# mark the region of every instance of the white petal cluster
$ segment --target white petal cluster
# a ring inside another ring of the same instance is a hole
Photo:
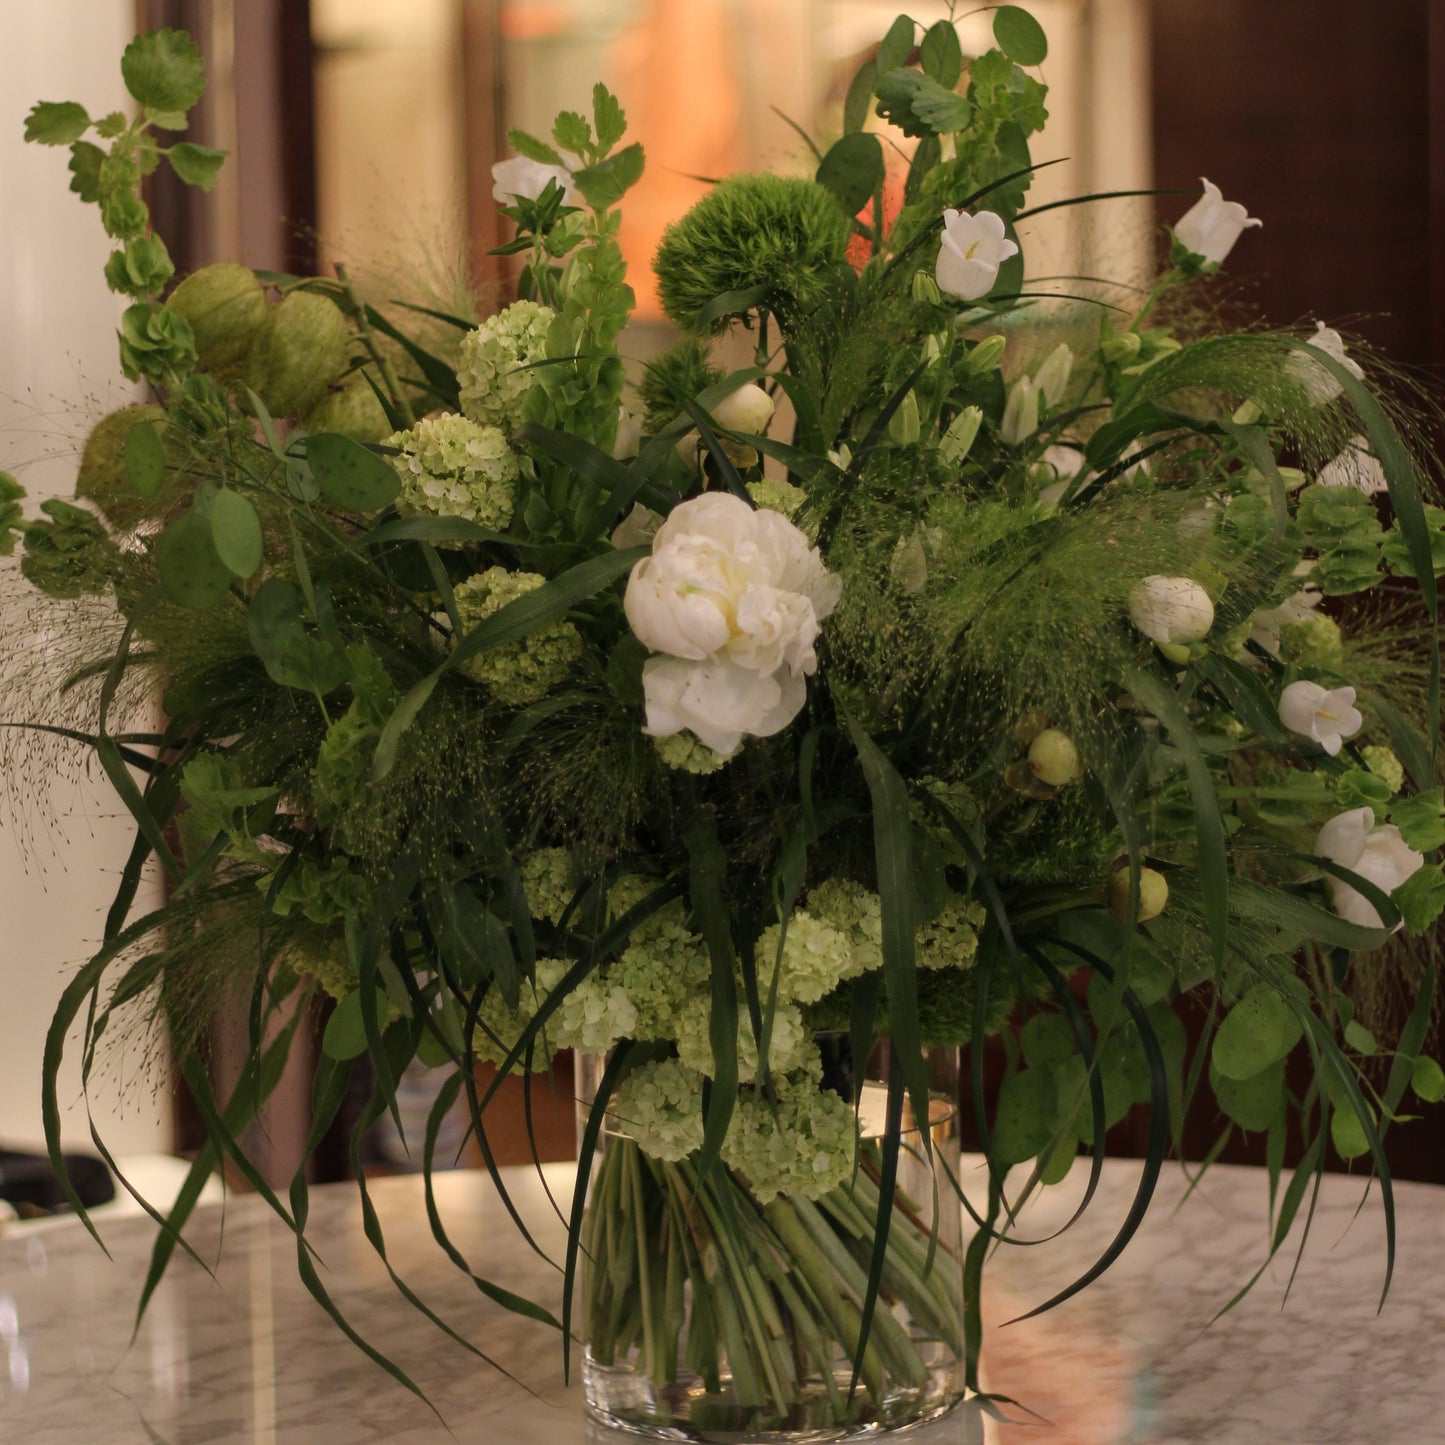
[[[571,664],[581,653],[581,638],[570,622],[554,621],[521,640],[482,650],[459,665],[463,674],[488,687],[499,700],[515,707],[536,700],[563,677]],[[492,567],[455,587],[454,594],[464,633],[517,598],[525,596],[544,584],[546,579],[539,574]]]
[[[563,204],[576,205],[579,197],[572,183],[572,173],[564,167],[540,162],[526,156],[518,156],[496,162],[492,167],[494,186],[494,199],[502,205],[511,205],[518,199],[533,201],[538,199],[551,181],[555,181],[563,190]]]
[[[644,1065],[626,1076],[616,1091],[609,1113],[612,1126],[635,1142],[650,1157],[671,1163],[681,1159],[701,1148],[703,1133],[702,1078],[678,1060],[670,1059]]]
[[[732,753],[745,735],[768,736],[784,728],[804,705],[806,677],[816,669],[815,643],[821,623],[838,604],[842,580],[829,572],[803,532],[777,512],[755,509],[731,493],[708,493],[677,505],[653,538],[653,554],[639,562],[629,577],[624,606],[633,633],[655,654],[643,667],[648,735],[663,738],[687,729],[718,754]]]
[[[1282,692],[1278,706],[1280,719],[1285,727],[1318,743],[1329,756],[1336,756],[1340,751],[1344,740],[1358,733],[1363,724],[1363,716],[1355,706],[1356,690],[1350,686],[1328,689],[1313,681],[1301,680],[1289,684]]]
[[[1342,452],[1322,467],[1316,479],[1320,486],[1348,486],[1370,496],[1388,491],[1388,484],[1381,462],[1370,452],[1367,438],[1358,435],[1353,437]]]
[[[817,1199],[845,1181],[853,1171],[857,1147],[857,1121],[854,1112],[839,1095],[820,1089],[814,1077],[779,1081],[777,1105],[757,1096],[740,1096],[722,1151],[723,1161],[746,1180],[759,1202],[765,1205],[783,1193]]]
[[[462,411],[470,420],[509,432],[521,422],[523,405],[536,382],[535,364],[546,360],[546,338],[555,315],[551,308],[523,299],[511,305],[466,335],[460,344],[457,371]]]
[[[1263,226],[1261,220],[1249,217],[1243,204],[1224,200],[1219,187],[1202,177],[1203,195],[1185,214],[1174,228],[1176,238],[1182,246],[1208,263],[1221,264],[1246,228]]]
[[[389,436],[383,444],[400,450],[389,458],[402,483],[397,507],[404,513],[458,517],[498,531],[511,522],[519,465],[502,431],[457,414],[444,414],[418,422],[413,428]]]
[[[799,908],[790,915],[785,933],[778,923],[764,929],[757,942],[757,963],[761,988],[770,987],[775,966],[778,971],[778,998],[813,1003],[832,991],[843,979],[857,977],[874,964],[870,952],[855,947],[849,931]],[[783,944],[779,959],[779,940]],[[877,962],[881,964],[881,950]]]
[[[1315,841],[1315,853],[1359,875],[1389,895],[1424,865],[1423,856],[1406,845],[1396,825],[1377,825],[1372,807],[1366,805],[1336,816],[1322,827]],[[1349,921],[1365,927],[1379,928],[1383,922],[1374,906],[1350,884],[1331,875],[1329,882],[1336,912]]]
[[[797,1007],[790,1003],[780,1003],[775,1010],[769,1042],[768,1058],[770,1075],[784,1074],[817,1061],[816,1047]],[[694,997],[676,1016],[672,1025],[679,1058],[698,1073],[711,1077],[715,1067],[710,1031],[712,1011],[710,998],[705,995]],[[746,1009],[741,1006],[737,1048],[738,1075],[740,1082],[752,1082],[758,1077],[758,1048]]]
[[[943,231],[935,269],[935,279],[941,292],[963,300],[975,300],[988,294],[995,284],[1001,264],[1018,252],[1017,244],[1006,237],[1004,221],[995,213],[983,210],[973,214],[960,210],[946,209],[943,214]]]
[[[1129,615],[1137,629],[1154,642],[1167,645],[1181,645],[1201,640],[1213,627],[1214,611],[1212,602],[1204,588],[1191,578],[1152,575],[1142,579],[1130,592],[1128,600]]]
[[[1338,331],[1317,321],[1316,334],[1290,353],[1286,365],[1286,373],[1304,387],[1314,405],[1325,405],[1341,395],[1344,387],[1334,374],[1309,356],[1311,348],[1328,357],[1357,379],[1363,379],[1363,369],[1348,355],[1343,339]]]

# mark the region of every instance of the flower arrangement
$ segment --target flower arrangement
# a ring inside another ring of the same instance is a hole
[[[579,1173],[565,1273],[590,1261],[586,1332],[598,1368],[639,1361],[652,1423],[698,1421],[724,1398],[784,1423],[816,1395],[828,1427],[890,1419],[899,1386],[933,1409],[978,1386],[980,1269],[1021,1196],[1062,1179],[1136,1103],[1152,1110],[1136,1220],[1192,1097],[1208,1088],[1231,1129],[1267,1133],[1273,1180],[1291,1127],[1306,1147],[1275,1208],[1275,1250],[1328,1152],[1368,1160],[1391,1207],[1383,1137],[1415,1096],[1445,1096],[1445,1074],[1423,1051],[1435,980],[1393,936],[1425,937],[1445,906],[1436,575],[1445,565],[1445,511],[1426,500],[1427,435],[1388,372],[1349,353],[1336,332],[1218,331],[1195,302],[1254,220],[1211,185],[1174,229],[1171,259],[1143,300],[1101,283],[1065,297],[1026,284],[1031,138],[1045,123],[1044,33],[1021,7],[998,7],[993,50],[964,60],[953,24],[897,20],[849,89],[841,128],[810,175],[728,177],[667,231],[654,265],[677,344],[632,373],[618,349],[633,303],[616,237],[644,158],[607,88],[495,169],[521,295],[494,316],[366,296],[351,280],[208,266],[178,283],[139,190],[157,164],[208,187],[222,154],[170,136],[202,93],[201,59],[178,31],[138,37],[122,62],[136,112],[93,119],[75,102],[37,104],[28,138],[69,150],[73,188],[116,241],[106,278],[125,297],[120,363],[153,397],[101,420],[86,446],[73,502],[23,515],[19,485],[4,477],[0,523],[44,657],[9,637],[7,719],[95,755],[139,830],[99,951],[64,992],[47,1045],[46,1125],[59,1163],[56,1071],[69,1026],[85,1014],[85,1059],[127,1019],[166,1038],[211,1132],[192,1181],[226,1160],[302,1232],[305,1177],[281,1201],[245,1154],[240,1130],[274,1085],[307,996],[334,998],[314,1085],[313,1142],[330,1126],[363,1056],[376,1083],[359,1128],[391,1109],[402,1070],[431,1067],[443,1082],[420,1153],[430,1173],[440,1121],[462,1096],[484,1154],[490,1100],[475,1067],[540,1071],[559,1047],[602,1056],[582,1143],[603,1162]],[[973,1244],[950,1250],[940,1221],[957,1178],[932,1166],[939,1099],[924,1050],[966,1045],[990,1171]],[[239,980],[253,995],[252,1056],[231,1098],[214,1098],[204,1064],[204,1021]],[[981,1041],[1002,1034],[1011,1064],[992,1118],[983,1107]],[[911,152],[899,210],[888,213],[880,122]],[[1370,1029],[1393,979],[1413,1003],[1390,1049]],[[865,1062],[887,1038],[878,1123],[860,1124]],[[166,904],[133,918],[140,871],[154,861],[171,881]],[[184,1191],[155,1247],[162,1270],[196,1195]],[[723,335],[751,343],[753,365],[726,367]],[[1201,999],[1202,1038],[1189,1045],[1180,1012]]]

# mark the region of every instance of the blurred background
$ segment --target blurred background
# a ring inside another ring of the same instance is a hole
[[[233,152],[209,196],[154,180],[154,218],[182,271],[217,259],[298,272],[343,260],[357,276],[445,295],[463,285],[493,305],[506,303],[511,274],[489,251],[508,237],[492,197],[491,169],[513,124],[545,135],[557,109],[587,109],[596,78],[617,92],[648,155],[648,177],[627,199],[622,241],[640,304],[632,354],[645,356],[667,343],[647,264],[663,228],[704,192],[708,178],[743,169],[812,170],[805,132],[824,145],[838,132],[845,84],[901,7],[893,0],[190,0],[6,0],[0,135],[0,467],[19,473],[35,499],[69,491],[88,424],[130,398],[115,369],[114,327],[122,305],[101,280],[107,245],[96,221],[66,190],[64,153],[21,144],[22,116],[35,99],[83,98],[95,113],[122,102],[118,56],[136,28],[184,26],[202,43],[211,82],[193,138]],[[1322,318],[1388,351],[1397,364],[1439,374],[1445,359],[1445,0],[1029,0],[1048,34],[1049,125],[1039,146],[1035,204],[1098,191],[1196,189],[1202,173],[1264,220],[1229,259],[1238,305],[1281,325]],[[131,832],[100,787],[64,783],[60,825],[41,831],[0,811],[0,1148],[38,1145],[43,1034],[66,977],[94,948]],[[1163,224],[1184,210],[1183,195],[1052,210],[1023,236],[1032,280],[1087,275],[1137,285],[1155,265]],[[101,1131],[119,1154],[178,1153],[197,1144],[197,1119],[162,1068],[124,1111],[105,1093],[91,1100]],[[306,1087],[301,1060],[259,1140],[278,1179],[290,1174],[305,1131]],[[572,1152],[570,1079],[564,1066],[536,1100],[541,1148],[551,1158]],[[1445,1180],[1445,1142],[1408,1129],[1390,1137],[1401,1175]],[[964,54],[987,47],[989,15],[958,10]],[[76,1075],[62,1102],[75,1146],[90,1143]],[[1114,1152],[1137,1148],[1138,1122],[1127,1120],[1109,1135]],[[909,12],[925,26],[949,13],[947,4],[914,0]],[[518,1158],[524,1135],[519,1104],[514,1137],[496,1140],[499,1156]],[[1198,1119],[1190,1132],[1202,1154],[1218,1131],[1218,1120]],[[215,1067],[224,1076],[233,1048],[219,1023]],[[1224,1157],[1258,1158],[1246,1141]]]

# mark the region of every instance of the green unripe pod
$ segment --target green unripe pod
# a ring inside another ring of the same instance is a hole
[[[125,444],[132,427],[146,421],[163,433],[167,413],[159,405],[133,404],[122,408],[102,418],[93,429],[85,445],[75,487],[76,496],[94,503],[114,526],[123,531],[131,530],[144,519],[155,514],[157,499],[142,496],[129,481],[125,464]]]
[[[270,308],[262,285],[250,269],[235,263],[219,263],[199,269],[178,284],[166,302],[189,322],[194,336],[200,367],[216,376],[234,376],[268,320]]]
[[[255,391],[273,417],[300,418],[320,402],[331,384],[347,365],[349,333],[341,312],[331,301],[315,293],[296,291],[287,295],[271,312],[269,320],[251,348],[246,361],[246,384]]]
[[[1146,922],[1162,914],[1168,902],[1169,890],[1165,877],[1154,869],[1140,867],[1138,923]],[[1127,919],[1129,896],[1129,868],[1125,866],[1117,869],[1110,875],[1108,883],[1109,908],[1114,917],[1121,922]]]
[[[329,391],[303,418],[303,425],[308,434],[337,433],[361,443],[379,443],[394,431],[376,394],[364,378],[356,377],[338,389]]]
[[[1058,788],[1078,780],[1083,774],[1083,764],[1077,746],[1067,734],[1056,728],[1046,728],[1035,737],[1029,747],[1028,762],[1030,769],[1039,780],[1051,787]]]

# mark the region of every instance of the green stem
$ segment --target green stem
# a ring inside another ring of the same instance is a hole
[[[415,413],[400,384],[398,377],[375,337],[366,314],[366,308],[350,280],[345,266],[338,262],[334,268],[352,311],[360,339],[377,368],[389,398],[407,428],[414,426],[416,421]]]

